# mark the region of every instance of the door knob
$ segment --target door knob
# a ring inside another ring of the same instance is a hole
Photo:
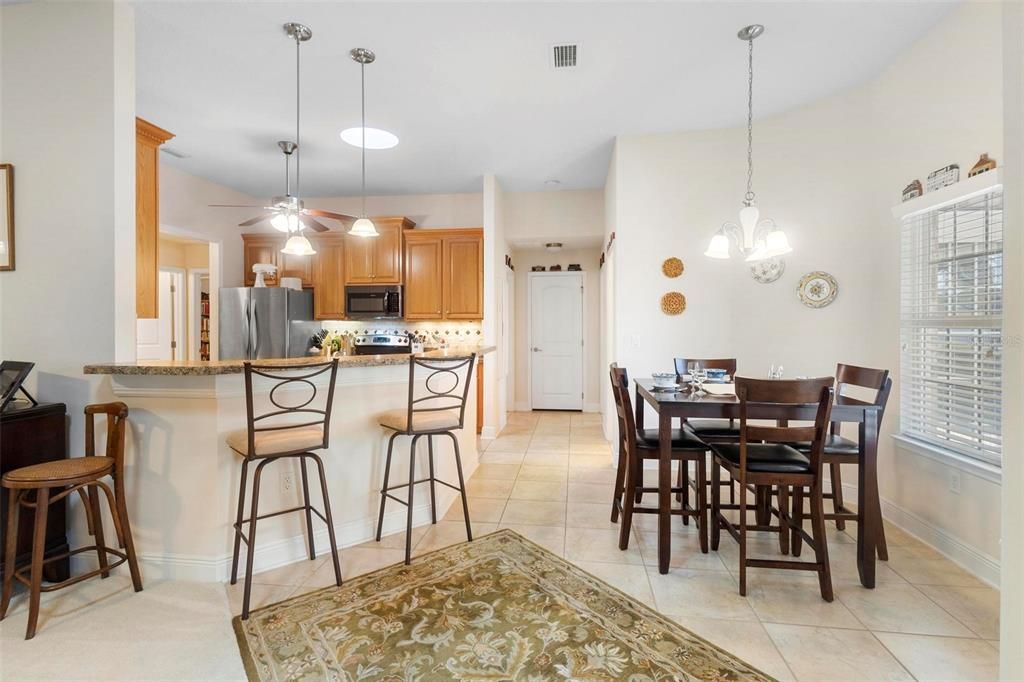
[[[534,347],[530,350],[532,350],[532,352],[541,352],[541,349],[538,347]]]

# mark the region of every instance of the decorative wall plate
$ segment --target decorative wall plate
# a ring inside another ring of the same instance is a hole
[[[667,315],[678,315],[683,313],[686,307],[686,298],[681,292],[670,292],[663,295],[661,299],[661,311]]]
[[[670,257],[663,262],[662,267],[662,271],[664,275],[670,278],[676,278],[683,274],[685,267],[681,259],[674,257]]]
[[[825,272],[816,271],[805,274],[798,283],[797,292],[800,301],[806,306],[813,308],[823,308],[832,303],[838,294],[838,284],[833,276]]]
[[[785,270],[785,262],[783,258],[772,257],[754,263],[750,268],[752,276],[758,283],[767,284],[777,281],[781,277]]]

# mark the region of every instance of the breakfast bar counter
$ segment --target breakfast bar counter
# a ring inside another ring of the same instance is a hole
[[[103,375],[112,393],[129,407],[126,459],[127,498],[139,557],[145,576],[218,582],[228,579],[241,457],[226,444],[228,434],[246,428],[246,398],[242,361],[198,362],[146,362],[86,365],[85,374]],[[410,354],[346,356],[339,359],[328,449],[319,451],[324,462],[339,547],[373,539],[389,433],[378,424],[377,415],[407,406]],[[261,520],[255,562],[256,572],[304,559],[306,544],[302,515],[293,514]],[[267,468],[261,495],[261,510],[283,509],[295,506],[301,498],[300,472],[292,462],[280,461]],[[478,465],[476,391],[471,385],[463,429],[458,436],[465,476],[469,477]],[[434,443],[439,479],[457,481],[450,439],[440,439]],[[495,348],[484,346],[428,351],[418,357],[439,358],[491,353]],[[384,517],[384,533],[405,530],[405,510],[396,508]],[[414,510],[414,526],[430,522],[429,495],[419,495]],[[438,485],[438,518],[442,518],[457,494]],[[325,361],[322,357],[256,362],[301,367]],[[254,401],[269,404],[270,385],[254,379]],[[302,381],[275,393],[279,401],[294,391],[294,403],[304,400]],[[396,447],[394,470],[407,470],[408,445]],[[325,524],[314,524],[318,555],[328,544]],[[327,376],[313,380],[326,388]],[[312,493],[314,506],[319,505],[319,493]],[[421,461],[426,475],[426,456]]]

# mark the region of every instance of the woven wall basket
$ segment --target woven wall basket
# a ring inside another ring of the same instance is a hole
[[[678,315],[683,313],[686,308],[686,298],[681,292],[670,292],[663,295],[661,299],[661,311],[667,315]]]
[[[663,262],[662,267],[662,271],[664,275],[670,278],[676,278],[683,274],[685,267],[681,259],[674,257],[670,257]]]

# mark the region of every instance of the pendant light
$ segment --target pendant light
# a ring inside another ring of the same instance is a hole
[[[761,219],[752,188],[753,166],[753,41],[764,32],[764,26],[755,23],[740,30],[736,37],[748,43],[748,108],[747,131],[747,189],[739,215],[739,224],[730,221],[725,223],[712,238],[704,256],[717,259],[730,259],[730,241],[735,243],[738,252],[749,262],[781,256],[792,251],[785,233],[770,219]]]
[[[365,65],[375,62],[375,54],[370,50],[363,48],[355,48],[350,51],[350,57],[360,65],[361,91],[361,143],[362,206],[360,216],[353,224],[348,234],[361,237],[375,237],[379,235],[374,224],[366,215],[366,128],[365,105]]]
[[[295,102],[296,120],[296,133],[294,143],[286,142],[279,142],[279,146],[285,151],[286,159],[295,153],[295,185],[296,191],[294,196],[288,195],[289,207],[274,217],[270,222],[276,229],[291,234],[281,252],[287,255],[308,256],[316,253],[308,239],[300,233],[305,227],[299,219],[299,213],[302,207],[300,188],[300,161],[301,157],[300,140],[300,48],[302,43],[311,39],[313,33],[307,26],[292,22],[283,25],[287,35],[295,40],[296,50],[296,98]],[[286,176],[289,170],[286,161]]]

